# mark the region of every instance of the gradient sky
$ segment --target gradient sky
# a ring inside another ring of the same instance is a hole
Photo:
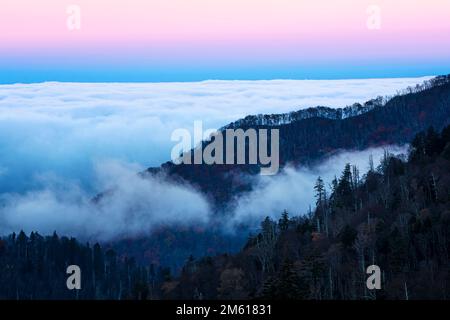
[[[187,81],[211,79],[265,79],[282,78],[301,79],[310,78],[319,79],[417,76],[450,73],[450,0],[317,0],[312,1],[294,0],[39,0],[0,0],[0,83],[55,81]],[[67,6],[77,4],[81,10],[81,30],[67,29]],[[368,14],[367,10],[370,5],[377,5],[381,10],[381,28],[373,31],[367,27]]]

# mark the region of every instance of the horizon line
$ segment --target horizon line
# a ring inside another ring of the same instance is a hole
[[[169,80],[153,81],[128,81],[124,80],[112,81],[75,81],[53,80],[22,82],[4,82],[0,81],[0,86],[17,85],[46,84],[156,84],[179,83],[195,83],[218,82],[257,82],[280,81],[342,81],[371,80],[394,79],[410,79],[431,78],[439,76],[442,74],[436,74],[432,75],[428,74],[429,75],[412,76],[408,76],[370,77],[360,77],[338,78],[277,78],[255,79],[218,79],[188,80],[181,80],[173,81]]]

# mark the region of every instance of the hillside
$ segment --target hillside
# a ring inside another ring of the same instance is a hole
[[[165,297],[179,299],[244,299],[257,298],[288,299],[450,299],[450,126],[438,134],[432,129],[417,135],[411,143],[412,149],[407,160],[387,154],[379,167],[371,169],[364,177],[360,177],[356,168],[346,165],[339,179],[332,182],[332,189],[329,193],[320,177],[315,186],[317,205],[314,211],[304,216],[290,218],[285,211],[278,222],[267,218],[261,223],[261,231],[256,235],[250,237],[245,247],[237,255],[223,255],[205,258],[186,264],[180,277],[163,285]],[[378,265],[382,271],[381,290],[366,290],[366,267],[373,264]]]

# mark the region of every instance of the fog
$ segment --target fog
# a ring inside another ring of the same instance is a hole
[[[86,239],[107,240],[143,235],[147,235],[156,228],[164,226],[187,225],[201,225],[208,222],[211,211],[206,200],[190,186],[176,185],[154,177],[143,178],[136,173],[144,169],[136,165],[125,164],[115,161],[104,161],[96,164],[95,173],[95,182],[97,190],[106,191],[98,202],[92,202],[92,194],[86,193],[77,183],[65,180],[59,177],[48,175],[40,177],[42,188],[22,194],[3,194],[0,198],[0,235],[21,230],[28,232],[37,231],[44,235],[55,231],[59,234],[74,236]]]
[[[190,185],[177,185],[157,177],[143,177],[137,174],[143,168],[135,164],[127,164],[114,161],[103,161],[95,165],[95,184],[98,192],[105,191],[99,201],[93,203],[91,194],[85,192],[77,183],[52,175],[44,175],[39,178],[42,188],[22,194],[3,194],[0,198],[0,235],[23,230],[27,232],[37,231],[46,235],[55,231],[61,234],[75,236],[85,239],[92,239],[105,241],[150,234],[155,228],[166,226],[207,225],[212,215],[211,206],[206,199]],[[255,191],[236,197],[236,207],[228,211],[228,217],[224,224],[224,231],[230,231],[242,223],[256,229],[264,217],[278,218],[285,208],[292,216],[306,214],[310,206],[314,209],[314,192],[313,187],[317,177],[321,176],[328,185],[335,176],[339,176],[347,162],[358,167],[362,176],[368,169],[370,155],[377,165],[386,150],[396,155],[407,152],[407,146],[386,148],[376,148],[355,152],[341,152],[313,168],[301,168],[286,167],[277,176],[253,176]]]
[[[338,179],[347,163],[357,166],[361,177],[368,171],[370,155],[373,157],[374,166],[378,166],[386,151],[392,154],[398,155],[407,153],[407,146],[388,146],[383,148],[372,148],[362,151],[349,152],[345,151],[329,158],[315,167],[311,168],[299,167],[300,168],[288,167],[284,168],[277,176],[255,176],[254,186],[254,191],[237,199],[232,217],[228,223],[228,227],[233,227],[238,224],[246,224],[257,227],[262,220],[267,216],[278,219],[283,211],[286,210],[293,216],[306,214],[309,210],[315,208],[314,187],[316,181],[319,176],[324,180],[329,195],[330,189],[330,184],[336,175]]]

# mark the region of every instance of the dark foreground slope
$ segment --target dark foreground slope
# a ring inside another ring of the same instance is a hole
[[[361,181],[349,164],[344,170],[340,178],[332,183],[333,189],[329,198],[324,191],[324,183],[319,179],[316,185],[317,206],[314,212],[303,217],[289,218],[288,213],[284,212],[278,222],[267,219],[262,222],[260,233],[250,238],[247,244],[239,254],[210,257],[187,263],[179,279],[166,283],[163,287],[166,298],[244,299],[251,298],[295,299],[450,299],[450,125],[439,135],[432,130],[416,136],[412,143],[412,150],[408,161],[387,155],[379,168],[371,170]],[[366,268],[370,265],[378,265],[382,270],[381,290],[368,290],[366,286]]]
[[[280,129],[280,166],[290,163],[297,165],[310,165],[340,150],[363,150],[370,147],[383,145],[408,143],[417,133],[431,126],[439,130],[450,124],[450,76],[442,76],[433,79],[415,88],[409,88],[403,93],[392,98],[385,103],[381,103],[376,98],[365,105],[349,110],[343,109],[338,112],[321,107],[304,110],[285,115],[250,116],[229,125],[224,128],[258,129],[269,128]],[[152,168],[147,171],[153,173],[163,173],[176,180],[182,179],[195,186],[212,199],[219,208],[235,196],[252,188],[248,180],[242,178],[244,174],[259,174],[259,165],[175,165],[171,162],[167,162],[160,168]],[[343,113],[348,113],[344,118]]]

